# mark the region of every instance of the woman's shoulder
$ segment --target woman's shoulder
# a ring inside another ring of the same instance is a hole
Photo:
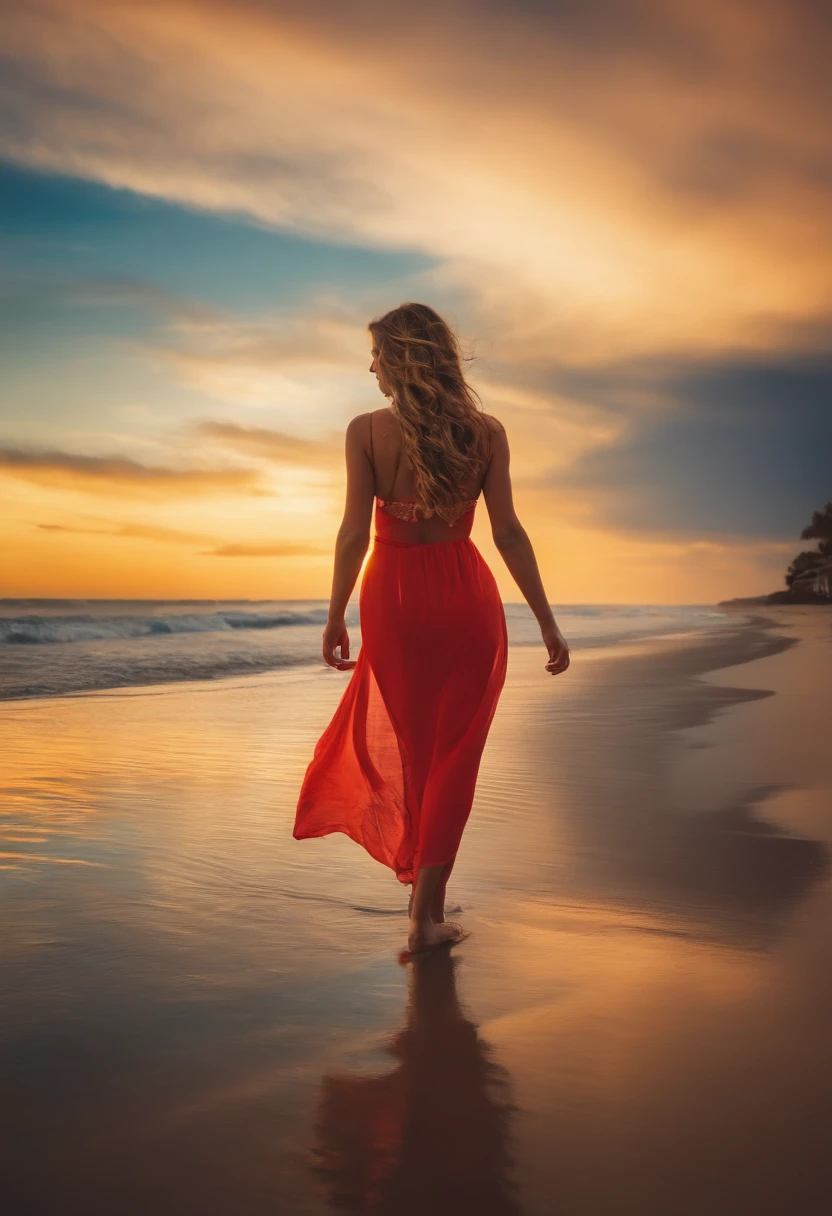
[[[392,411],[389,407],[383,407],[378,409],[362,413],[352,418],[347,427],[348,432],[367,433],[372,429],[388,427],[396,423]]]
[[[494,415],[483,413],[482,416],[485,420],[491,434],[505,434],[505,429],[502,423]]]
[[[346,432],[346,445],[363,450],[373,463],[377,451],[389,451],[391,447],[395,448],[398,429],[398,423],[389,407],[356,415],[348,424]]]
[[[493,415],[483,413],[482,417],[486,423],[487,443],[486,459],[489,466],[496,453],[507,446],[507,436],[503,424]]]
[[[389,410],[380,410],[370,411],[354,416],[348,424],[346,430],[347,437],[355,440],[368,441],[373,431],[380,427],[380,415],[389,414]]]

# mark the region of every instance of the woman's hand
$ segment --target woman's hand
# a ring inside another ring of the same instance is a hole
[[[556,624],[555,625],[541,627],[543,640],[549,654],[549,660],[546,665],[546,670],[551,674],[559,674],[563,672],[569,667],[570,661],[569,647]]]
[[[345,621],[341,619],[328,621],[323,634],[322,645],[322,652],[325,663],[339,670],[348,670],[355,667],[356,661],[349,661],[349,639]],[[340,658],[334,653],[340,648]]]

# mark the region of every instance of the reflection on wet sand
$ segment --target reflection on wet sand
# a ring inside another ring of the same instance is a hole
[[[546,904],[626,908],[662,919],[706,940],[729,941],[755,949],[771,947],[794,909],[829,872],[827,843],[766,819],[765,806],[786,787],[777,781],[747,785],[708,806],[693,796],[682,801],[668,790],[668,765],[682,743],[681,733],[713,721],[729,708],[768,701],[772,690],[741,687],[743,667],[737,671],[736,686],[706,683],[695,677],[726,664],[715,638],[708,637],[673,648],[630,654],[626,649],[602,665],[588,664],[574,675],[567,703],[550,705],[532,677],[525,654],[514,655],[515,682],[504,695],[505,713],[492,730],[502,770],[516,762],[509,789],[505,781],[494,789],[488,754],[484,765],[480,806],[499,808],[521,788],[524,796],[490,833],[499,843],[481,862],[480,877],[491,868],[505,870],[516,858],[517,876],[513,885]],[[785,656],[793,667],[792,640],[750,630],[738,634],[733,659]],[[702,769],[714,767],[708,750],[696,752]],[[480,830],[475,819],[469,836]]]
[[[633,648],[574,664],[568,683],[545,683],[536,652],[515,649],[451,892],[473,934],[459,950],[400,970],[394,956],[404,937],[406,892],[345,836],[293,848],[289,827],[305,761],[343,686],[316,672],[0,706],[0,846],[4,908],[1,1070],[4,1211],[129,1216],[169,1213],[322,1216],[324,1212],[648,1216],[812,1215],[828,1208],[832,1078],[832,887],[830,619],[813,616],[788,625],[800,642],[788,648],[757,626]],[[355,1065],[358,1044],[387,1045],[384,1059]]]
[[[477,1213],[486,1216],[520,1216],[510,1175],[509,1126],[511,1115],[506,1073],[493,1060],[474,1023],[467,1019],[459,1006],[455,981],[456,961],[448,950],[417,960],[411,967],[410,998],[405,1027],[393,1038],[388,1051],[399,1063],[392,1072],[371,1076],[327,1075],[322,1081],[311,1166],[330,1204],[336,1211],[363,1213]]]
[[[754,948],[769,947],[781,933],[790,913],[829,872],[829,851],[825,843],[787,831],[759,817],[758,809],[781,790],[776,787],[757,787],[733,803],[711,811],[683,815],[660,803],[637,809],[628,806],[615,823],[613,813],[607,820],[605,848],[589,859],[594,864],[591,876],[597,886],[620,905],[644,910],[659,909],[673,922],[683,922],[704,940],[728,940]],[[589,877],[591,867],[586,863],[583,876]]]

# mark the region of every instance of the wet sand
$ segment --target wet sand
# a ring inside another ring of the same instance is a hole
[[[832,615],[823,609],[769,608],[755,616],[739,612],[723,628],[578,654],[567,676],[548,680],[539,651],[515,648],[450,893],[472,935],[460,948],[402,968],[406,890],[345,837],[295,843],[290,836],[294,802],[310,751],[345,686],[339,673],[319,670],[2,705],[2,1032],[0,1036],[3,1190],[9,1212],[116,1213],[476,1213],[810,1214],[826,1212],[832,1172],[832,748]]]

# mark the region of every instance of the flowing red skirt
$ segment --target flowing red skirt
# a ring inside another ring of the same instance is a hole
[[[342,831],[395,872],[401,883],[411,883],[420,868],[453,861],[471,809],[482,752],[505,679],[507,652],[505,615],[493,574],[470,538],[420,545],[377,536],[360,587],[362,646],[348,685],[331,722],[318,743],[302,784],[293,835],[299,840]]]

